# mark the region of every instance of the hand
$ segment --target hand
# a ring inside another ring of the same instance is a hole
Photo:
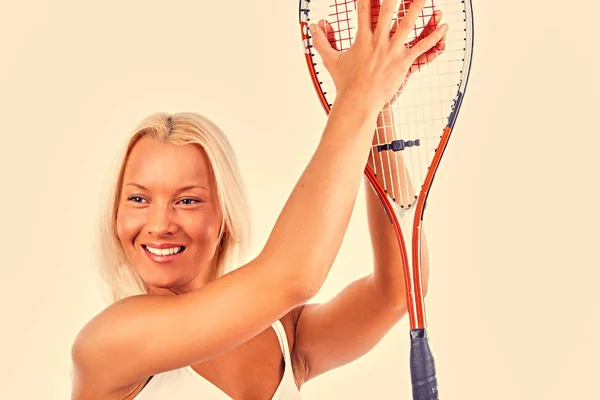
[[[406,84],[412,73],[419,71],[424,66],[430,63],[443,53],[446,47],[446,34],[430,49],[416,59],[411,66],[402,84],[397,92],[392,98],[384,107],[384,111],[392,105],[406,86]],[[418,37],[412,40],[408,43],[407,47],[412,48],[421,40],[435,31],[442,17],[442,13],[440,10],[436,10],[430,18]],[[399,13],[405,14],[407,10],[399,10]],[[393,25],[392,32],[396,29],[396,25]]]
[[[327,37],[327,28],[324,20],[310,26],[315,49],[320,55],[326,68],[333,78],[338,97],[348,95],[359,98],[368,106],[379,110],[394,97],[413,65],[430,51],[444,36],[448,27],[444,24],[418,37],[412,47],[405,46],[405,42],[424,6],[426,0],[414,0],[407,11],[402,10],[398,15],[399,22],[392,32],[391,23],[395,13],[396,0],[383,0],[377,26],[373,27],[370,0],[357,0],[358,28],[354,42],[347,51],[340,51],[332,46]]]

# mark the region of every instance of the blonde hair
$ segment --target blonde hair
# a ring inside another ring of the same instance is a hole
[[[192,144],[200,146],[206,154],[210,164],[218,201],[223,218],[221,243],[219,247],[216,276],[220,276],[232,269],[236,262],[240,262],[248,246],[249,234],[249,215],[245,190],[241,177],[236,157],[229,142],[221,130],[204,116],[194,113],[185,112],[176,114],[156,113],[145,118],[138,124],[128,142],[120,159],[116,173],[113,177],[104,209],[99,241],[100,273],[108,288],[110,301],[117,301],[129,296],[148,293],[148,287],[136,271],[129,263],[117,234],[116,220],[126,162],[133,147],[142,137],[150,137],[161,142],[179,145]]]

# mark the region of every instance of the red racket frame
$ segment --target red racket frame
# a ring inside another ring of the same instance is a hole
[[[440,143],[436,151],[418,197],[413,223],[412,232],[412,278],[410,272],[411,264],[409,264],[404,237],[396,214],[383,187],[379,182],[370,166],[366,165],[364,172],[383,205],[394,228],[401,253],[404,270],[406,293],[406,298],[411,329],[426,328],[426,317],[422,284],[421,267],[421,256],[420,251],[421,237],[420,233],[427,199],[433,180],[450,137],[452,130],[451,125],[446,125]],[[326,113],[330,113],[330,106],[320,86],[314,67],[309,44],[309,35],[308,22],[302,18],[302,10],[301,12],[300,24],[305,53],[305,59],[310,72],[311,79],[320,101]],[[454,119],[450,117],[449,121]]]

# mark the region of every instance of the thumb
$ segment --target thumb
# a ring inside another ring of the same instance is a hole
[[[334,60],[338,58],[338,51],[332,47],[332,46],[326,35],[325,31],[321,27],[316,24],[312,24],[309,28],[313,39],[313,45],[315,49],[319,54],[323,60],[323,62],[327,67]]]

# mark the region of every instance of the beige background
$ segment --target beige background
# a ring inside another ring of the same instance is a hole
[[[69,0],[2,1],[0,16],[0,176],[1,268],[0,399],[65,399],[69,397],[69,349],[75,332],[103,306],[92,256],[95,221],[106,174],[126,135],[137,121],[153,111],[198,111],[210,117],[228,133],[240,158],[252,201],[256,252],[261,247],[293,185],[315,147],[325,120],[305,69],[297,22],[297,1],[249,2],[239,1],[143,0],[88,2]],[[600,8],[593,0],[578,1],[576,9],[568,2],[534,0],[520,3],[521,12],[500,1],[479,0],[475,2],[477,38],[473,72],[462,113],[430,197],[426,217],[432,260],[431,292],[427,299],[429,326],[443,400],[487,399],[492,400],[596,398],[600,325],[598,294],[594,293],[600,274],[598,249],[598,109],[599,104],[597,18]],[[402,322],[369,355],[308,384],[303,390],[305,399],[409,398],[407,321]],[[327,300],[351,280],[370,271],[363,195],[360,198],[347,238],[329,278],[316,300]]]

